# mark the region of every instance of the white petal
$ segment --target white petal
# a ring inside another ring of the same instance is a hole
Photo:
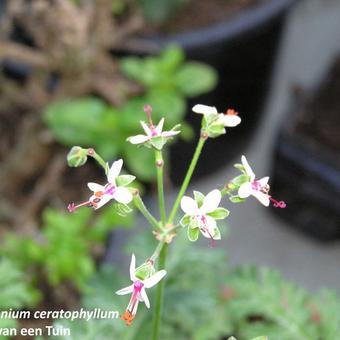
[[[87,184],[90,190],[94,192],[104,191],[105,187],[96,183],[91,182]]]
[[[98,197],[94,195],[93,194],[90,198],[90,202],[91,201],[95,210],[99,209],[100,208],[110,201],[113,197],[110,195],[105,194],[99,198],[100,200],[99,202],[95,202],[95,200],[98,200]]]
[[[202,207],[200,209],[202,213],[209,213],[215,210],[219,206],[222,196],[221,197],[221,192],[217,189],[215,189],[208,193],[205,197],[203,201]]]
[[[180,131],[165,131],[161,133],[161,136],[164,137],[171,137],[180,133]]]
[[[133,281],[137,280],[136,279],[135,273],[136,263],[135,255],[133,254],[132,253],[131,259],[129,271],[130,273],[130,279]]]
[[[117,295],[125,295],[133,292],[134,286],[133,284],[129,286],[121,289],[117,291],[116,292]]]
[[[239,188],[238,192],[238,196],[241,198],[246,198],[250,196],[252,192],[251,183],[249,182],[244,182]]]
[[[141,124],[143,129],[144,129],[145,132],[147,136],[151,136],[152,134],[151,130],[150,129],[147,124],[143,121],[140,121]]]
[[[196,215],[200,212],[199,211],[198,206],[196,201],[190,197],[186,196],[183,196],[181,200],[181,207],[185,214],[187,214],[191,216]]]
[[[200,104],[196,104],[192,109],[193,112],[205,115],[215,114],[218,113],[216,107],[208,106]]]
[[[140,144],[144,143],[150,139],[150,137],[145,135],[138,135],[130,137],[126,140],[132,144]]]
[[[166,274],[167,273],[166,270],[162,270],[158,271],[153,275],[149,278],[145,280],[144,280],[143,284],[144,283],[145,288],[149,288],[157,284]]]
[[[245,156],[243,154],[241,158],[242,164],[245,170],[247,175],[250,177],[251,181],[255,179],[255,175],[250,166],[249,165],[249,164]]]
[[[269,178],[268,176],[264,177],[259,180],[256,181],[259,182],[262,188],[263,187],[264,187],[268,184]]]
[[[123,187],[117,187],[114,192],[113,194],[113,198],[120,203],[125,204],[127,204],[131,202],[133,198],[132,194],[131,193],[127,188]]]
[[[223,122],[224,126],[229,127],[234,127],[240,124],[241,122],[241,118],[237,115],[230,115],[226,114],[228,115],[223,115]]]
[[[164,122],[164,118],[162,118],[156,127],[155,130],[158,136],[159,135],[162,133]]]
[[[217,227],[216,222],[213,218],[209,216],[205,216],[207,224],[202,228],[200,228],[200,230],[203,236],[207,238],[211,238],[214,234],[216,227]]]
[[[148,309],[150,308],[150,303],[144,287],[141,290],[141,294],[142,302],[143,300],[145,304]]]
[[[260,201],[260,203],[264,205],[265,206],[269,206],[270,202],[269,195],[268,195],[264,193],[259,191],[253,190],[251,194]]]
[[[122,168],[123,162],[123,161],[124,160],[120,159],[114,162],[109,170],[108,175],[108,182],[114,184],[115,184],[115,179],[119,174]]]

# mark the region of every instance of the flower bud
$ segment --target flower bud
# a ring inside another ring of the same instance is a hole
[[[77,167],[81,166],[85,164],[87,160],[87,149],[82,148],[78,146],[73,146],[69,152],[67,156],[67,161],[69,166],[72,167]]]
[[[147,261],[137,268],[136,268],[135,272],[135,276],[142,281],[150,277],[155,274],[155,269],[153,265],[153,261],[149,260]]]

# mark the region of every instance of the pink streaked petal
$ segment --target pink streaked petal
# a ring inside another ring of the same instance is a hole
[[[118,160],[114,162],[109,170],[108,175],[108,182],[112,184],[115,184],[115,180],[116,178],[119,174],[122,168],[123,164],[123,160],[121,159]]]
[[[265,206],[269,206],[270,202],[270,196],[264,193],[259,191],[253,190],[251,194],[253,196],[259,200],[261,204],[263,204]]]
[[[192,109],[193,112],[205,115],[209,115],[218,113],[216,107],[209,106],[200,104],[196,104]]]
[[[217,189],[215,189],[208,193],[205,197],[203,201],[202,207],[199,209],[204,213],[209,213],[217,209],[220,203],[222,196],[221,197],[221,192]]]
[[[250,178],[252,182],[255,178],[255,175],[250,166],[245,156],[243,154],[241,158],[242,164],[245,170],[247,175],[250,177]]]
[[[144,287],[141,290],[141,294],[140,296],[142,300],[145,304],[148,309],[150,308],[150,303]]]
[[[196,201],[190,197],[186,196],[184,196],[182,197],[180,205],[181,205],[181,209],[183,210],[185,214],[192,216],[197,215],[199,212],[198,206]]]
[[[123,288],[115,292],[118,295],[124,295],[132,293],[134,288],[134,285],[130,285],[130,286]]]
[[[164,118],[162,118],[156,127],[155,130],[158,136],[159,135],[162,133],[164,122]]]
[[[113,198],[120,203],[125,204],[127,204],[131,202],[133,198],[132,194],[131,193],[127,188],[123,187],[117,187],[113,194]]]
[[[245,198],[249,197],[252,193],[252,189],[251,184],[250,182],[244,182],[239,188],[238,192],[238,196],[241,198]]]
[[[143,121],[140,121],[141,125],[145,132],[147,136],[152,136],[152,133],[150,129],[147,124]]]
[[[213,236],[215,232],[216,226],[217,228],[216,222],[213,218],[209,216],[205,216],[206,218],[206,225],[200,228],[200,231],[204,237],[209,238],[211,239]]]
[[[234,127],[240,124],[241,122],[241,118],[237,115],[223,115],[223,122],[224,126],[229,127]]]
[[[93,205],[94,209],[96,210],[100,208],[110,201],[113,197],[110,195],[106,194],[101,197],[99,202],[94,204]],[[94,202],[95,199],[99,199],[94,194],[90,199],[91,202]]]
[[[130,273],[130,279],[133,281],[137,280],[136,279],[135,273],[136,263],[135,255],[133,254],[132,253],[131,259],[129,271]]]
[[[161,133],[161,136],[164,137],[171,137],[176,135],[180,133],[180,131],[165,131]]]
[[[165,269],[158,271],[153,275],[149,278],[145,279],[143,283],[144,283],[145,288],[150,288],[158,283],[166,274],[167,273]]]
[[[99,184],[92,182],[91,182],[87,184],[88,187],[91,191],[96,192],[100,191],[104,191],[105,187]]]
[[[145,135],[138,135],[130,137],[126,140],[132,144],[140,144],[144,143],[150,139],[150,137]]]

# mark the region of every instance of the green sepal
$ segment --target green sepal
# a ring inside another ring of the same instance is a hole
[[[150,277],[155,274],[155,269],[153,265],[149,262],[145,263],[144,263],[135,270],[135,275],[138,279],[143,280],[144,280]]]
[[[187,228],[187,231],[188,239],[192,242],[198,241],[197,240],[199,236],[199,232],[200,234],[199,228],[189,228],[191,227]]]
[[[190,224],[191,220],[191,216],[187,215],[185,215],[181,218],[180,223],[180,224],[182,227],[186,227]]]
[[[116,178],[116,185],[119,186],[126,186],[128,185],[135,180],[136,177],[131,175],[121,175]]]
[[[70,167],[79,167],[83,165],[87,162],[87,158],[88,154],[87,155],[88,150],[83,148],[79,146],[73,146],[67,155],[67,162]]]
[[[115,210],[116,213],[120,216],[124,217],[128,215],[128,214],[132,212],[132,210],[128,205],[121,203],[115,203],[113,206]]]
[[[215,240],[219,240],[221,239],[221,235],[220,230],[216,227],[214,231],[213,239]]]
[[[236,195],[237,196],[230,196],[229,199],[231,202],[236,203],[242,203],[246,201],[246,199],[242,198],[240,198],[240,197]]]
[[[159,136],[151,138],[150,143],[152,146],[158,150],[161,150],[166,143],[167,142],[166,138]]]
[[[212,212],[207,214],[208,215],[216,220],[224,219],[229,216],[230,211],[224,208],[218,208]]]
[[[209,126],[208,126],[206,130],[207,133],[210,138],[215,138],[226,133],[226,131],[223,124],[213,124]]]
[[[236,177],[232,180],[232,183],[239,187],[240,186],[244,183],[249,181],[250,179],[250,177],[244,174],[242,175],[240,175]]]
[[[235,163],[237,164],[234,164],[234,167],[239,170],[243,173],[246,174],[246,172],[243,165],[239,163]]]
[[[198,209],[199,207],[200,209],[203,204],[204,198],[205,197],[202,193],[198,191],[194,191],[194,198],[198,206]]]

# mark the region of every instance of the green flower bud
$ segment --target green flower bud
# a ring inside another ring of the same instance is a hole
[[[69,166],[72,167],[79,167],[85,164],[87,160],[88,150],[80,147],[78,146],[73,146],[69,152],[67,156],[67,161]]]

